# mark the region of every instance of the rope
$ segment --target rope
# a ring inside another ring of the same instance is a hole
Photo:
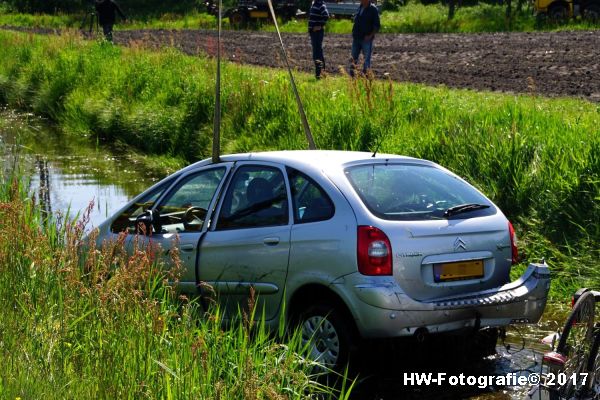
[[[222,0],[219,0],[218,7],[218,27],[217,50],[217,69],[216,74],[215,97],[215,106],[213,122],[213,134],[212,157],[212,162],[216,163],[220,162],[220,135],[221,115],[220,92],[221,58],[220,50],[221,46],[222,4]]]
[[[284,45],[278,25],[276,18],[275,12],[271,0],[268,0],[268,4],[271,15],[278,35],[281,47],[282,54],[286,64],[290,79],[291,84],[294,92],[300,115],[305,135],[308,142],[308,146],[310,150],[315,150],[316,148],[314,141],[300,97],[295,83]]]

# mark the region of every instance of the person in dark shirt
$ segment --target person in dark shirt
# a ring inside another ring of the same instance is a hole
[[[320,79],[322,70],[325,68],[325,63],[323,51],[324,27],[329,17],[329,14],[326,6],[323,0],[314,0],[312,4],[309,12],[308,29],[311,41],[313,60],[315,64],[315,73],[316,79]]]
[[[361,3],[354,17],[354,22],[352,32],[353,43],[352,41],[350,75],[354,77],[354,72],[359,59],[359,56],[362,51],[364,57],[363,72],[365,74],[370,70],[371,64],[371,56],[373,48],[373,43],[375,35],[380,30],[380,23],[379,12],[376,6],[369,0],[361,0]]]
[[[112,32],[116,17],[116,13],[118,13],[122,19],[126,19],[126,17],[121,10],[117,4],[112,0],[95,0],[95,7],[98,17],[98,21],[101,26],[102,24],[104,36],[108,41],[112,42]]]

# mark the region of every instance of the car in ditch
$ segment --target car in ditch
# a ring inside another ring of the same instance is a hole
[[[463,179],[433,162],[404,156],[358,152],[306,150],[223,155],[217,163],[209,159],[197,162],[167,177],[139,195],[99,226],[98,243],[126,232],[131,244],[142,226],[148,240],[159,245],[166,264],[173,246],[178,247],[183,269],[177,288],[185,293],[201,295],[204,284],[212,286],[227,316],[235,316],[241,305],[247,304],[251,290],[256,296],[257,314],[276,330],[280,319],[298,326],[315,359],[332,368],[342,368],[361,339],[392,338],[441,333],[471,334],[485,328],[504,327],[512,323],[537,323],[544,309],[551,281],[546,263],[530,264],[520,278],[510,283],[511,266],[517,262],[518,253],[514,228],[496,205]]]

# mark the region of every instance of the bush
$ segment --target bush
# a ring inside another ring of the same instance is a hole
[[[156,16],[166,12],[177,13],[184,13],[192,10],[199,6],[201,2],[197,0],[116,0],[117,2],[126,13],[140,15],[152,15]],[[11,8],[19,12],[34,13],[55,13],[60,12],[65,13],[69,13],[87,10],[94,5],[94,0],[3,0],[2,3]]]

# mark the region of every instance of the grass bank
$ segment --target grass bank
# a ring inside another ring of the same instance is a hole
[[[531,95],[518,96],[426,87],[419,85],[331,77],[318,82],[306,75],[298,74],[299,88],[318,148],[391,152],[433,160],[467,178],[497,203],[517,226],[526,260],[531,261],[546,257],[554,271],[553,297],[562,297],[580,285],[600,286],[600,272],[597,267],[600,251],[600,107],[596,104],[570,99],[546,99]],[[75,36],[50,37],[0,32],[5,56],[0,61],[0,101],[47,116],[71,134],[86,136],[95,141],[124,142],[144,153],[170,155],[190,161],[209,156],[211,139],[214,89],[214,61],[186,56],[172,50],[150,52],[140,48],[121,48],[103,43],[84,42]],[[225,152],[306,148],[293,96],[284,72],[225,64],[223,72],[223,140]]]
[[[268,399],[322,398],[332,398],[333,391],[316,383],[310,364],[305,358],[299,335],[283,338],[283,330],[277,335],[268,335],[262,322],[252,323],[252,304],[248,305],[246,316],[226,330],[222,329],[222,315],[216,306],[206,313],[196,302],[177,296],[167,281],[176,281],[179,262],[177,254],[173,255],[173,267],[165,273],[152,247],[140,244],[130,255],[124,251],[122,238],[101,248],[85,248],[81,239],[86,216],[78,222],[45,218],[34,199],[28,198],[26,181],[18,173],[18,161],[0,169],[0,305],[3,311],[0,315],[1,346],[0,397],[8,399],[67,398],[123,398]]]
[[[411,2],[395,11],[384,11],[381,16],[382,32],[391,33],[463,33],[574,30],[596,30],[600,25],[579,20],[573,20],[563,24],[548,22],[538,23],[529,5],[519,12],[515,10],[511,19],[507,19],[505,6],[481,3],[476,5],[458,7],[454,19],[448,20],[448,8],[440,4],[423,5],[417,2]],[[216,29],[216,18],[204,12],[191,11],[183,14],[173,13],[165,13],[160,16],[136,16],[124,22],[119,20],[115,29]],[[38,14],[0,13],[0,25],[17,26],[35,28],[71,28],[80,29],[85,14],[64,14],[52,15]],[[350,34],[353,23],[348,19],[331,19],[327,25],[327,32]],[[296,19],[279,25],[282,31],[306,33],[306,19]],[[274,25],[264,23],[251,27],[251,29],[274,31]],[[228,30],[229,24],[225,18],[223,27]]]

